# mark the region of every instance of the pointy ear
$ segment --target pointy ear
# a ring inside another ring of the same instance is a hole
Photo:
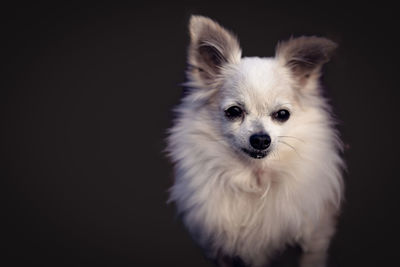
[[[230,63],[238,63],[241,57],[241,50],[238,41],[234,35],[214,21],[208,18],[201,16],[191,16],[189,25],[190,39],[191,37],[188,55],[189,68],[188,73],[191,79],[204,85],[208,85],[212,84],[224,65]]]
[[[304,37],[294,38],[278,44],[276,51],[276,57],[284,66],[289,68],[291,72],[300,86],[304,86],[311,80],[317,80],[320,75],[321,67],[329,61],[334,51],[337,47],[337,44],[330,40],[325,38],[315,37]]]

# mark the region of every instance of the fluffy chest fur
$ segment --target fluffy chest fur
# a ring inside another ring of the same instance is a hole
[[[200,246],[204,247],[209,257],[214,258],[219,253],[238,256],[256,266],[261,266],[278,250],[290,243],[300,241],[320,219],[326,206],[339,204],[342,185],[337,168],[340,159],[335,152],[332,133],[323,112],[316,112],[315,118],[304,127],[298,127],[296,134],[303,141],[297,141],[295,153],[289,148],[282,147],[280,154],[271,155],[269,159],[261,164],[249,161],[232,151],[229,146],[219,135],[212,124],[204,123],[213,121],[211,112],[202,105],[198,106],[193,103],[193,97],[198,100],[200,96],[188,96],[179,107],[178,119],[169,136],[169,149],[176,163],[176,180],[171,190],[170,200],[175,202],[186,226]]]

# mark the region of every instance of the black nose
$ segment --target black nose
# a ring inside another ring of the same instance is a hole
[[[271,140],[270,136],[267,134],[262,133],[260,134],[254,134],[251,136],[250,137],[250,143],[253,148],[260,150],[264,150],[268,148],[270,146]]]

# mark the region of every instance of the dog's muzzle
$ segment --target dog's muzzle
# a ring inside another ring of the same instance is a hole
[[[268,149],[271,143],[271,139],[269,135],[265,133],[257,133],[250,136],[249,141],[251,148],[249,149],[244,148],[242,149],[245,153],[254,158],[259,159],[264,158],[268,153]]]
[[[249,150],[244,148],[241,150],[251,157],[257,159],[261,159],[268,155],[268,150]]]

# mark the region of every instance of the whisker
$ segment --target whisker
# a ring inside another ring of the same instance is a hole
[[[306,142],[305,141],[299,138],[292,136],[281,135],[277,137],[291,138],[298,140],[302,142]]]
[[[297,155],[301,157],[301,156],[295,148],[291,145],[283,141],[279,140],[277,141],[279,142],[286,145],[295,151]]]

